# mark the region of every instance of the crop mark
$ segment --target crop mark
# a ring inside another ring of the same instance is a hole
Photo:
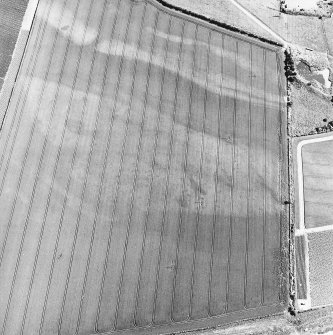
[[[253,80],[252,57],[252,45],[250,45],[249,56],[249,70],[250,74],[249,97],[249,104],[248,127],[248,153],[247,158],[248,162],[247,166],[248,172],[247,181],[247,207],[246,228],[246,232],[245,259],[244,285],[244,307],[247,308],[247,302],[248,268],[249,239],[250,219],[250,205],[251,183],[251,158],[252,140],[251,136],[252,118],[252,90]]]
[[[72,173],[76,159],[77,152],[79,143],[79,139],[81,132],[83,121],[85,115],[83,107],[79,124],[76,141],[72,157],[71,164],[67,181],[65,190],[65,194],[59,223],[58,228],[55,245],[52,258],[51,267],[49,274],[46,292],[43,306],[42,315],[39,328],[39,334],[41,334],[44,325],[46,309],[47,309],[48,298],[51,284],[53,276],[54,266],[55,264],[59,241],[62,228],[65,211],[67,203],[68,197],[69,188],[71,183]],[[89,82],[85,93],[85,97],[84,104],[86,104],[88,91],[90,83]],[[77,12],[78,4],[75,13],[73,22],[75,22]],[[86,20],[86,27],[89,19],[89,13]],[[73,23],[70,33],[71,34],[73,30],[74,25]],[[71,40],[68,40],[67,48],[69,45]],[[86,29],[84,33],[83,40],[84,40]],[[93,3],[92,0],[91,7]]]
[[[87,280],[91,257],[92,250],[95,236],[95,231],[98,219],[101,199],[103,182],[104,180],[107,163],[107,154],[103,161],[102,171],[100,179],[99,188],[97,199],[96,207],[94,217],[94,221],[91,236],[87,261],[85,269],[83,288],[82,286],[80,301],[78,314],[75,334],[78,334],[80,326],[81,319],[82,309],[86,287]],[[109,63],[110,62],[106,61],[102,84],[102,88],[99,100],[98,107],[98,115],[102,108],[102,99],[104,96],[106,82],[107,76],[109,69]],[[110,40],[112,41],[117,20],[117,14],[114,19],[111,31],[111,35]],[[118,0],[116,13],[118,13],[119,7],[121,0]],[[110,42],[107,54],[109,55],[111,51],[111,44]],[[109,147],[107,144],[106,152],[109,153]],[[107,143],[109,144],[109,140]]]
[[[153,156],[151,164],[150,187],[149,191],[149,195],[147,203],[145,219],[144,228],[144,233],[143,242],[141,247],[140,258],[139,274],[136,293],[136,298],[134,316],[134,325],[137,326],[137,318],[139,299],[139,295],[141,286],[142,272],[142,267],[143,263],[144,253],[146,242],[146,234],[150,211],[154,178],[155,174],[156,160],[157,146],[159,137],[161,110],[164,84],[165,72],[166,68],[165,66],[168,53],[169,40],[171,24],[171,18],[169,15],[169,21],[167,35],[167,39],[165,43],[164,52],[164,58],[163,62],[161,84],[159,96],[158,114],[157,125],[155,130],[154,139],[154,143]]]
[[[113,232],[114,218],[117,204],[118,200],[118,193],[120,184],[121,168],[123,163],[124,149],[124,145],[125,141],[123,141],[122,154],[120,160],[120,164],[117,177],[116,184],[116,188],[115,195],[112,207],[112,212],[108,237],[107,248],[105,255],[103,267],[103,272],[98,299],[98,304],[95,322],[95,331],[98,332],[98,326],[101,308],[105,279],[107,268],[107,266],[111,244],[111,240]],[[130,25],[131,21],[133,6],[133,2],[131,2],[130,9],[128,17],[122,50],[122,53],[119,68],[114,101],[111,119],[111,125],[109,130],[108,137],[107,146],[109,146],[111,142],[111,138],[114,121],[114,119],[118,98],[120,82],[123,66],[125,47],[127,40]],[[104,153],[107,155],[108,150]]]
[[[31,198],[30,199],[28,211],[27,216],[25,222],[24,229],[22,237],[20,247],[20,251],[17,260],[17,264],[19,264],[20,259],[24,241],[26,231],[30,218],[31,211],[36,189],[38,182],[38,177],[43,159],[43,155],[46,145],[48,139],[48,135],[51,125],[52,121],[50,118],[47,134],[45,138],[42,153],[38,167],[37,173],[34,184]],[[68,108],[67,111],[63,129],[62,132],[60,145],[58,148],[54,170],[52,175],[52,179],[47,199],[47,206],[44,213],[47,213],[53,188],[56,173],[62,147],[65,133],[66,127],[68,120],[70,108]],[[35,257],[34,264],[28,291],[28,296],[26,302],[23,318],[21,329],[21,333],[23,332],[26,314],[31,291],[32,288],[34,275],[37,263],[37,260],[44,230],[45,221],[44,219],[38,241],[37,251]],[[82,51],[82,47],[79,58],[78,58],[72,87],[74,88],[77,79],[81,57]],[[15,271],[11,293],[12,294],[16,277],[18,266],[15,269]],[[74,89],[72,89],[70,99],[69,105],[71,105],[74,93]],[[54,114],[55,102],[52,109]],[[10,299],[8,302],[8,309],[10,304]]]
[[[36,126],[38,114],[39,113],[43,94],[46,86],[47,80],[48,75],[53,57],[50,58],[48,65],[47,70],[44,77],[43,88],[38,101],[38,106],[35,113],[33,126],[29,136],[29,138],[21,168],[17,186],[16,188],[13,205],[12,205],[10,214],[10,218],[14,215],[14,211],[16,202],[18,197],[18,193],[25,168],[25,166],[33,135],[35,126]],[[3,244],[1,249],[0,256],[0,266],[1,268],[4,253],[5,251],[8,236],[11,225],[11,219],[10,219],[7,225]],[[3,188],[12,154],[14,144],[16,143],[14,139],[8,159],[2,181],[0,189],[0,197],[2,194]],[[53,42],[51,55],[55,54],[54,53],[55,43],[59,34],[57,29],[57,32]],[[61,22],[64,11],[65,5],[64,5],[63,9],[59,23]],[[14,134],[16,135],[18,131],[19,123]],[[64,57],[63,64],[64,65],[66,56]],[[59,87],[59,81],[58,84],[57,91]],[[61,72],[63,74],[63,67]]]
[[[150,80],[152,57],[155,44],[156,32],[157,25],[159,14],[158,10],[155,15],[154,25],[153,32],[153,39],[151,45],[150,52],[150,56],[147,74],[145,93],[144,100],[144,109],[140,125],[140,129],[139,142],[137,148],[137,154],[135,172],[134,180],[133,185],[130,202],[131,202],[129,215],[128,218],[128,225],[125,246],[123,256],[121,275],[121,278],[119,286],[117,301],[116,313],[115,322],[115,328],[117,328],[117,322],[119,315],[119,307],[121,294],[121,290],[123,283],[124,268],[126,259],[127,247],[129,236],[130,225],[132,218],[133,208],[136,189],[138,172],[139,164],[141,153],[141,149],[144,126],[146,117],[146,113]]]
[[[118,176],[120,181],[123,169],[124,156],[128,135],[128,131],[131,112],[136,78],[137,74],[137,70],[138,54],[141,47],[142,37],[142,31],[145,17],[147,8],[147,4],[145,2],[144,7],[144,11],[142,15],[139,31],[139,35],[138,44],[136,48],[136,51],[134,67],[134,73],[131,86],[130,93],[130,99],[127,112],[127,116],[125,130],[125,134],[123,139],[121,157],[121,164],[119,168],[119,172]],[[123,258],[121,268],[121,272],[118,284],[117,300],[114,320],[113,329],[116,329],[116,325],[119,305],[120,293],[120,287],[124,268],[125,256],[127,248],[128,238],[130,226],[130,220],[129,218],[126,232],[125,243],[123,250]],[[134,189],[136,183],[134,181],[133,185],[132,196],[134,196]],[[117,190],[116,196],[118,200],[118,188]],[[141,124],[141,131],[143,128],[143,124]],[[139,145],[142,143],[140,138]],[[139,146],[138,152],[140,152],[140,148]],[[137,166],[135,172],[137,174]],[[137,155],[137,160],[139,157]]]
[[[5,152],[6,152],[10,136],[12,135],[12,129],[13,129],[19,105],[21,100],[25,85],[24,84],[27,80],[30,77],[27,91],[25,95],[23,106],[24,106],[27,98],[28,92],[30,90],[34,72],[36,67],[38,57],[42,43],[44,37],[49,16],[52,7],[51,5],[45,6],[44,10],[46,11],[47,7],[49,8],[46,18],[43,25],[42,24],[43,20],[40,20],[40,24],[38,28],[36,39],[33,47],[34,51],[31,54],[30,58],[28,62],[28,66],[25,74],[25,78],[21,86],[22,86],[20,90],[19,97],[17,101],[12,120],[7,136],[2,153],[0,161],[0,170],[2,169],[2,165],[4,160]],[[2,141],[2,137],[4,132],[3,129],[5,126],[8,119],[8,114],[6,110],[4,119],[0,129],[0,144]],[[22,61],[22,65],[25,60],[27,53],[24,53]],[[19,117],[19,124],[23,113],[23,107]],[[40,33],[43,26],[42,36],[40,39]],[[8,111],[12,98],[8,104],[7,109]],[[36,55],[34,62],[33,61],[34,55]],[[32,70],[30,71],[30,67],[32,64]],[[45,12],[43,12],[43,18]],[[22,68],[20,68],[19,71],[20,72]],[[15,138],[13,141],[15,142]],[[29,71],[30,75],[29,77]]]
[[[201,135],[200,163],[199,172],[199,190],[202,190],[202,183],[203,165],[205,145],[206,115],[207,117],[207,93],[208,81],[210,66],[209,68],[211,41],[211,32],[209,29],[207,45],[208,44],[207,52],[206,71],[205,85],[204,102],[204,108],[202,124]],[[200,218],[200,214],[202,206],[197,206],[195,229],[194,244],[193,248],[192,263],[191,274],[190,287],[190,291],[189,312],[188,319],[192,318],[193,299],[194,293],[193,288],[194,290],[194,277],[196,261],[199,229]]]
[[[87,164],[86,168],[84,181],[80,199],[79,211],[78,213],[71,253],[69,265],[67,272],[66,282],[63,297],[60,314],[58,321],[58,333],[61,333],[62,322],[63,320],[63,316],[66,300],[67,293],[71,272],[76,243],[82,211],[83,202],[89,173],[90,164],[96,137],[97,129],[98,124],[101,112],[101,104],[99,104],[97,114],[95,119],[95,123],[90,145]],[[97,52],[95,47],[94,51],[90,69],[89,74],[87,88],[85,95],[84,106],[83,105],[82,115],[85,115],[87,110],[88,98],[87,99],[88,94],[91,84],[93,71],[95,63]],[[107,2],[108,1],[104,0],[102,15],[99,22],[98,33],[95,42],[96,46],[99,38],[103,22]],[[85,37],[88,24],[89,16],[88,15],[84,33],[83,42]],[[79,131],[76,138],[80,139],[81,131]],[[90,13],[92,8],[93,0],[90,5],[89,12]],[[76,328],[75,334],[79,333],[78,332],[78,328]],[[83,49],[83,43],[82,46]]]
[[[222,105],[223,84],[224,66],[224,35],[222,35],[221,60],[221,73],[219,85],[219,96],[218,119],[217,125],[218,135],[217,140],[216,163],[215,180],[214,201],[213,224],[211,240],[210,270],[209,278],[208,295],[208,315],[209,317],[213,316],[211,304],[212,298],[212,284],[213,274],[214,260],[215,242],[217,219],[217,208],[218,192],[219,170],[220,161],[221,139],[221,133]]]
[[[186,137],[184,150],[183,157],[183,166],[182,189],[181,193],[182,195],[181,204],[183,204],[185,200],[185,189],[186,175],[188,160],[188,154],[190,131],[191,127],[192,107],[194,75],[195,71],[196,54],[197,48],[197,43],[198,25],[195,26],[195,31],[192,55],[192,67],[190,92],[189,99],[189,103],[188,116],[186,130]],[[182,225],[183,214],[183,210],[184,206],[180,206],[178,218],[178,226],[176,248],[176,255],[175,268],[173,280],[172,299],[172,309],[171,311],[172,319],[174,319],[175,298],[176,286],[177,272],[178,268],[179,256],[180,238]]]
[[[230,291],[229,283],[230,275],[230,271],[231,263],[230,265],[231,257],[232,236],[233,230],[233,225],[234,219],[233,215],[234,209],[234,185],[235,163],[235,154],[237,142],[236,139],[237,113],[237,91],[238,87],[237,82],[238,54],[238,41],[236,42],[235,61],[235,80],[234,99],[233,122],[233,136],[232,159],[232,174],[230,192],[230,197],[231,201],[230,206],[230,214],[229,223],[230,221],[228,240],[228,259],[227,263],[226,286],[226,297],[225,312],[228,312],[229,304]]]
[[[163,209],[161,228],[160,235],[159,243],[158,262],[155,280],[153,312],[153,323],[155,323],[157,303],[158,290],[159,288],[160,264],[162,256],[162,250],[164,238],[164,233],[165,221],[167,206],[169,191],[169,187],[170,171],[172,154],[173,150],[174,130],[177,106],[178,92],[179,75],[183,42],[184,35],[185,21],[182,22],[181,41],[179,44],[177,66],[177,72],[176,77],[175,92],[174,96],[175,96],[173,107],[172,125],[169,142],[169,148],[167,168],[166,189],[165,189]]]
[[[266,214],[267,216],[266,209],[266,193],[267,169],[266,164],[267,166],[267,146],[266,142],[267,138],[267,132],[266,128],[267,124],[266,116],[267,110],[267,90],[266,86],[267,82],[266,63],[266,51],[264,51],[263,59],[264,77],[264,123],[263,132],[264,140],[263,144],[264,158],[264,176],[263,199],[263,238],[262,261],[262,285],[261,300],[261,304],[264,305],[265,285],[265,261],[266,263],[265,256],[266,226],[266,219],[267,221]]]
[[[264,93],[259,94],[260,103],[264,104],[264,115],[255,113],[257,95],[252,72],[254,66],[251,41],[249,50],[230,37],[228,46],[222,32],[212,29],[199,40],[197,34],[202,24],[158,9],[149,18],[149,40],[141,51],[148,18],[148,7],[152,2],[118,1],[116,12],[116,3],[110,4],[113,17],[108,32],[107,49],[100,57],[105,72],[97,64],[99,36],[94,42],[96,48],[88,51],[94,62],[89,70],[77,64],[69,99],[69,107],[59,118],[61,127],[54,148],[50,149],[52,129],[59,108],[56,102],[62,94],[61,77],[53,88],[49,83],[55,56],[47,54],[49,67],[38,82],[37,111],[33,110],[31,123],[26,120],[24,110],[18,110],[31,91],[26,86],[31,78],[20,78],[25,74],[34,78],[39,59],[35,53],[27,55],[16,89],[19,102],[12,101],[10,106],[16,113],[13,120],[7,117],[2,141],[7,144],[0,160],[0,170],[4,172],[0,194],[5,196],[15,153],[9,152],[11,146],[24,162],[13,175],[14,186],[5,218],[11,215],[7,227],[3,225],[5,241],[0,259],[11,271],[6,294],[3,333],[9,329],[15,303],[18,298],[16,291],[21,281],[28,236],[35,234],[29,266],[25,266],[28,276],[23,293],[21,335],[33,326],[35,318],[41,335],[49,326],[58,328],[58,332],[67,332],[67,325],[76,335],[88,326],[101,331],[104,323],[113,330],[120,331],[149,326],[148,332],[153,331],[154,325],[185,327],[180,323],[196,317],[196,308],[200,307],[205,317],[229,313],[234,306],[235,259],[239,256],[236,243],[240,225],[246,236],[242,235],[240,258],[243,263],[239,269],[240,302],[239,315],[249,314],[253,281],[257,279],[259,291],[255,293],[261,305],[268,304],[268,293],[274,293],[267,280],[273,265],[271,251],[278,241],[265,240],[277,219],[278,199],[270,197],[269,188],[260,188],[277,180],[270,172],[271,159],[277,158],[277,154],[271,154],[271,143],[277,148],[278,138],[269,138],[269,130],[260,128],[278,120],[270,114],[277,110],[270,105],[276,103],[269,80],[269,68],[273,63],[266,53],[258,55],[264,66]],[[182,204],[186,202],[186,186],[189,181],[197,197],[205,187],[206,178],[212,193],[206,189],[210,205],[215,206],[208,213],[198,205],[189,216]],[[33,117],[42,111],[48,91],[54,100],[46,114],[47,130],[38,149],[36,159],[30,155],[38,133],[32,124]],[[61,171],[61,161],[66,158],[65,146],[71,113],[80,118],[65,170]],[[79,204],[73,214],[69,214],[75,183],[75,172],[81,152],[84,156],[77,198]],[[19,235],[13,240],[16,254],[12,264],[6,260],[16,218],[22,209],[23,215]],[[73,110],[76,91],[76,76],[83,77],[85,95],[78,111]],[[60,173],[65,173],[60,200],[61,211],[52,212],[57,180]],[[19,202],[22,190],[27,188],[24,177],[31,165],[33,176],[26,205]],[[258,200],[259,226],[252,231],[252,196]],[[35,205],[47,191],[47,199],[43,200],[38,225],[32,229]],[[33,46],[41,48],[47,23],[34,27],[40,33]],[[85,207],[90,183],[93,187],[92,212]],[[24,141],[21,151],[15,147],[25,127],[29,147]],[[53,32],[50,45],[56,53],[61,38]],[[73,62],[83,63],[82,46],[77,46]],[[50,179],[39,195],[45,169],[50,170]],[[94,127],[83,144],[81,140],[87,123]],[[62,44],[57,65],[68,61]],[[251,264],[253,256],[258,258],[258,271],[253,275]],[[98,30],[98,37],[109,11],[104,9]],[[280,198],[283,190],[281,170],[283,163],[279,162],[279,186]],[[259,247],[252,248],[252,233],[259,238]],[[218,48],[213,48],[212,35],[218,31]],[[209,112],[215,113],[212,133],[209,124]],[[39,310],[33,316],[35,300],[41,298]],[[259,195],[253,196],[254,186],[260,180]],[[203,268],[207,271],[205,283],[198,275]],[[245,222],[237,212],[241,206],[247,217]],[[119,136],[116,119],[122,111]],[[49,151],[54,154],[49,165],[45,165]],[[89,113],[89,93],[95,96]],[[218,59],[212,63],[210,52],[216,52]],[[136,203],[144,203],[136,216]],[[198,148],[192,153],[192,137]],[[82,6],[75,2],[79,17]],[[242,85],[241,78],[250,84],[249,88]],[[65,234],[67,222],[70,230],[69,238]],[[137,95],[140,109],[134,110]],[[49,3],[43,15],[53,9]],[[254,159],[257,155],[260,161],[257,169]],[[150,101],[153,105],[151,119],[149,115]],[[119,142],[118,148],[113,150],[113,142]],[[145,156],[146,143],[151,151]],[[250,149],[258,144],[258,153]],[[76,274],[80,275],[77,287],[75,282]],[[191,169],[191,155],[196,166]],[[78,254],[84,255],[76,265]],[[51,311],[55,297],[55,314]],[[65,256],[57,263],[60,252]],[[174,185],[174,174],[180,184]],[[112,215],[104,223],[104,215]],[[205,291],[197,296],[197,288]],[[193,25],[187,35],[188,23]],[[224,128],[233,135],[223,134]],[[145,172],[141,186],[141,171]],[[97,150],[100,137],[102,148]],[[280,113],[280,142],[282,122]],[[86,209],[90,219],[85,221]],[[242,115],[241,102],[246,111]],[[239,201],[239,194],[247,198]],[[254,137],[257,127],[260,135]],[[280,231],[280,244],[284,234]],[[124,2],[125,14],[121,14]],[[196,99],[197,89],[201,97]],[[39,294],[39,282],[43,288]],[[280,145],[280,160],[283,153]]]

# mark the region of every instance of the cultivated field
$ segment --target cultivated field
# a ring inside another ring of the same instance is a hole
[[[314,136],[304,141],[294,142],[298,152],[298,197],[299,207],[297,211],[296,242],[297,295],[299,307],[305,309],[333,304],[332,292],[333,288],[332,279],[333,274],[332,269],[332,246],[333,232],[332,213],[333,203],[332,198],[333,190],[332,157],[328,154],[333,148],[332,136],[326,135]]]
[[[173,331],[214,325],[279,312],[284,309],[285,291],[281,271],[283,200],[285,125],[280,95],[280,60],[276,49],[170,12],[154,2],[122,0],[41,0],[26,51],[0,136],[0,322],[3,334],[84,334],[114,330],[128,329],[128,333],[154,331]]]
[[[331,139],[330,141],[311,143],[304,146],[302,150],[304,184],[305,228],[309,228],[320,227],[333,224],[332,216],[333,214],[333,176],[332,165],[333,159],[331,155],[327,154],[333,150],[333,142]]]

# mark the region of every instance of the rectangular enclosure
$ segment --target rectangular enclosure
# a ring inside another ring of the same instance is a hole
[[[333,173],[332,168],[333,158],[330,154],[333,149],[333,143],[332,138],[327,137],[327,141],[321,142],[308,143],[302,147],[303,176],[304,182],[304,200],[305,218],[304,222],[306,228],[312,228],[321,227],[329,225],[333,225]]]
[[[295,249],[296,263],[296,277],[298,306],[301,310],[332,305],[333,301],[331,293],[333,289],[332,282],[332,273],[331,268],[332,258],[331,245],[333,234],[332,213],[333,203],[332,199],[333,191],[332,156],[329,154],[333,148],[332,136],[328,134],[310,137],[305,140],[299,140],[294,143],[295,153],[297,150],[297,171],[298,177],[297,190],[298,195],[297,199],[298,205],[297,212],[296,241]]]

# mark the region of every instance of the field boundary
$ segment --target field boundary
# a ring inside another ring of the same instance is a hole
[[[227,327],[236,322],[242,322],[258,318],[262,318],[264,313],[265,315],[270,316],[282,315],[285,310],[285,306],[282,304],[275,304],[273,305],[263,306],[240,311],[227,313],[222,315],[210,317],[202,319],[192,320],[181,322],[176,322],[169,325],[168,324],[162,325],[153,325],[146,327],[140,327],[128,329],[99,333],[99,335],[145,335],[149,334],[152,335],[171,334],[201,330],[212,329],[220,326],[224,328]]]
[[[281,292],[280,301],[288,305],[289,297],[292,286],[289,275],[291,268],[292,261],[290,259],[291,250],[290,246],[291,236],[290,224],[291,220],[290,199],[290,160],[288,131],[287,112],[287,107],[285,102],[285,98],[287,94],[287,83],[283,68],[284,68],[284,52],[277,52],[277,56],[278,74],[280,94],[279,93],[280,116],[280,137],[281,141],[280,146],[280,160],[281,164],[280,173],[281,173],[280,180],[280,200],[281,206],[280,229],[280,242],[281,264],[281,285],[280,290]]]
[[[25,52],[30,36],[30,32],[31,32],[40,0],[30,0],[27,6],[18,37],[15,46],[10,64],[6,74],[2,88],[0,94],[0,131],[1,131],[6,114],[15,85],[18,76],[20,72],[22,62],[24,58]]]
[[[305,228],[304,197],[304,185],[303,170],[302,147],[308,144],[328,141],[333,140],[333,135],[329,133],[326,134],[322,134],[298,138],[293,141],[293,155],[295,159],[294,162],[295,188],[295,219],[296,223],[295,232],[295,236],[304,236],[305,242],[305,261],[306,281],[307,299],[296,299],[298,308],[301,311],[307,310],[312,308],[310,289],[311,291],[310,282],[310,275],[309,268],[310,264],[308,242],[308,234],[333,230],[333,225],[329,225],[313,228]],[[295,250],[295,254],[299,251]]]
[[[303,146],[311,143],[315,143],[328,141],[333,140],[333,135],[329,134],[324,135],[320,135],[311,137],[306,139],[301,139],[295,143],[296,149],[295,148],[296,153],[297,177],[298,212],[297,217],[299,221],[298,226],[296,229],[296,236],[305,234],[306,233],[325,231],[329,230],[333,230],[333,225],[329,225],[313,228],[305,228],[304,202],[303,167],[302,154],[302,150]]]
[[[205,16],[177,6],[171,4],[164,0],[147,0],[147,2],[151,4],[165,12],[168,12],[172,15],[180,17],[185,20],[189,21],[189,19],[200,24],[208,27],[213,30],[217,30],[223,33],[229,34],[236,38],[244,41],[253,43],[262,47],[275,51],[283,47],[283,44],[278,43],[272,40],[267,39],[241,29]]]
[[[287,47],[288,43],[284,38],[270,28],[267,24],[254,14],[246,9],[245,7],[236,0],[230,0],[234,5],[235,6],[239,9],[246,15],[250,18],[258,25],[269,33],[273,36],[278,40],[280,40],[280,41],[284,47]]]

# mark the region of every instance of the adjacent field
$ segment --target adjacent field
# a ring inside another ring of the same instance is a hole
[[[12,57],[13,52],[24,14],[27,4],[27,0],[2,0],[0,3],[0,91],[5,77]]]
[[[332,221],[332,213],[333,203],[332,199],[333,191],[332,157],[328,154],[333,148],[332,136],[327,134],[319,136],[314,136],[302,141],[296,141],[294,145],[297,150],[297,166],[298,180],[297,186],[298,190],[297,202],[299,203],[297,208],[296,243],[295,247],[296,255],[296,263],[297,295],[301,309],[307,309],[332,304],[331,294],[332,288],[332,273],[329,271],[332,257],[331,249],[332,231],[333,226]]]
[[[325,232],[321,232],[313,233],[308,235],[309,265],[309,272],[310,290],[309,294],[311,298],[311,307],[317,307],[333,305],[333,285],[332,281],[333,275],[333,255],[332,253],[333,231],[327,231]]]
[[[304,185],[304,197],[305,219],[305,227],[308,228],[320,227],[333,224],[332,216],[333,214],[333,175],[332,166],[333,160],[332,156],[328,154],[333,148],[333,140],[328,141],[306,144],[302,149],[302,150]]]
[[[282,181],[284,177],[284,115],[281,107],[278,51],[274,49],[180,16],[172,15],[154,2],[122,0],[114,1],[41,0],[22,65],[0,135],[0,322],[3,334],[81,334],[126,329],[130,335],[145,328],[165,332],[219,324],[283,311],[285,298],[281,272]]]

